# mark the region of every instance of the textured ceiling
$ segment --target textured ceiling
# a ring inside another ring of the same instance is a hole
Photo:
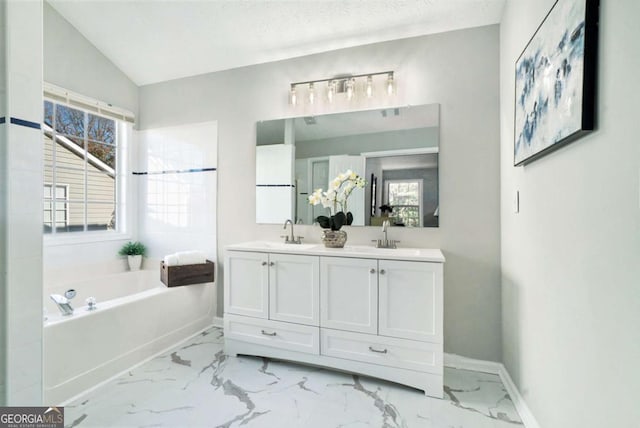
[[[106,56],[138,85],[143,85],[210,72],[273,61],[359,45],[498,23],[505,0],[177,0],[163,0],[47,0],[50,4]]]

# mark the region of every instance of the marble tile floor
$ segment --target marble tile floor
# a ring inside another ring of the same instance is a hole
[[[421,391],[384,381],[325,369],[255,357],[229,357],[224,354],[222,329],[212,328],[68,404],[65,408],[65,427],[133,427],[310,428],[378,427],[383,428],[484,428],[524,427],[507,392],[497,375],[445,368],[445,398],[441,399],[426,397]]]

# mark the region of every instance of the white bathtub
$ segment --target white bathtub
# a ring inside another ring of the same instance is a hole
[[[44,299],[48,318],[44,326],[44,402],[59,404],[102,382],[210,325],[213,320],[214,287],[213,283],[168,288],[159,280],[159,270],[144,270],[136,272],[126,272],[46,287]],[[48,295],[53,293],[62,294],[69,288],[75,289],[78,295],[73,299],[74,315],[63,317]],[[97,299],[97,309],[89,312],[84,302],[89,295]]]

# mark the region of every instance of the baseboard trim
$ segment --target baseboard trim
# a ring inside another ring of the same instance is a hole
[[[476,371],[498,375],[505,387],[512,401],[526,428],[541,428],[531,412],[519,391],[510,376],[505,366],[501,363],[474,359],[452,354],[444,353],[444,366],[453,368]]]
[[[500,372],[498,373],[518,412],[526,428],[541,428],[537,421],[534,417],[519,391],[510,376],[506,368],[503,364],[499,364],[500,368]]]
[[[216,316],[214,317],[213,318],[212,325],[216,327],[223,328],[224,328],[224,322],[222,317]]]

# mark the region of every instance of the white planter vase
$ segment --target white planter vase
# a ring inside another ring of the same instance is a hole
[[[128,258],[128,263],[130,271],[136,271],[140,270],[141,265],[142,261],[142,256],[140,255],[129,255]]]

